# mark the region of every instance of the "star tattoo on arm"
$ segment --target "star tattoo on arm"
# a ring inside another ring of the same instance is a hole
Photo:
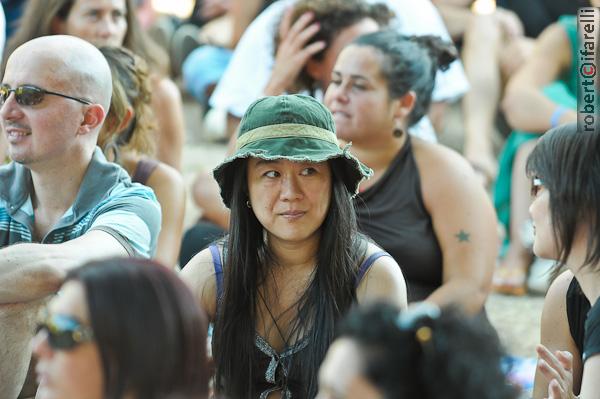
[[[459,244],[461,242],[470,242],[470,234],[461,229],[455,236],[458,240]]]

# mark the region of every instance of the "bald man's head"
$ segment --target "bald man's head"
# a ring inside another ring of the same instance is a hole
[[[112,92],[112,82],[110,69],[106,60],[100,51],[90,43],[76,37],[64,35],[53,35],[34,39],[23,44],[14,51],[8,59],[5,74],[14,68],[20,68],[22,64],[35,63],[43,65],[47,72],[46,77],[55,83],[64,87],[72,95],[84,98],[101,105],[107,113]]]

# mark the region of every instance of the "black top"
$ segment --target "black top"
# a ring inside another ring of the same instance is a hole
[[[596,301],[596,302],[589,312],[585,324],[585,335],[583,357],[584,363],[589,358],[600,353],[600,301]]]
[[[443,255],[432,225],[432,220],[424,205],[421,193],[421,183],[418,169],[414,158],[410,136],[408,136],[405,144],[379,181],[356,197],[355,202],[359,229],[373,240],[393,257],[400,266],[407,284],[409,302],[423,300],[442,284]]]
[[[147,182],[151,175],[158,166],[159,162],[155,160],[151,159],[141,159],[137,164],[133,175],[131,179],[133,183],[134,182],[142,184],[147,186]]]
[[[578,349],[580,354],[584,354],[584,338],[586,318],[590,309],[590,304],[589,302],[583,293],[577,280],[573,277],[566,294],[566,308],[569,327],[571,335]]]

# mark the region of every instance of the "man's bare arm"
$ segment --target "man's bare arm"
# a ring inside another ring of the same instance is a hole
[[[93,230],[80,237],[61,244],[39,244],[31,243],[11,245],[0,250],[0,305],[4,304],[28,302],[42,298],[57,291],[64,277],[69,270],[89,261],[114,256],[126,256],[127,252],[121,243],[114,237],[108,233],[100,230]]]

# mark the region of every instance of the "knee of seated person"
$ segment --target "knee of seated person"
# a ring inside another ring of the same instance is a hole
[[[198,207],[205,208],[216,205],[222,205],[219,188],[213,177],[211,172],[202,171],[195,178],[192,189],[193,197],[194,201]]]
[[[488,47],[498,44],[502,35],[502,31],[500,25],[494,17],[493,15],[481,15],[472,13],[467,24],[467,28],[465,32],[465,45],[470,45],[477,44]]]

